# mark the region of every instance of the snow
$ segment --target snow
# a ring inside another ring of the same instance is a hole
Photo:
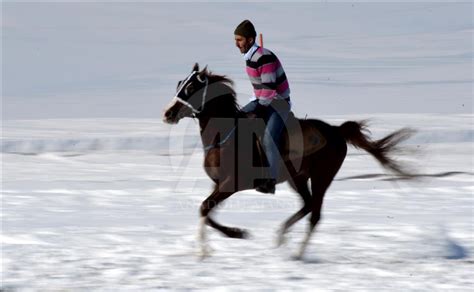
[[[2,214],[3,284],[4,289],[105,289],[109,290],[200,289],[214,288],[259,290],[284,288],[291,290],[317,288],[333,291],[356,290],[468,290],[473,285],[471,268],[474,250],[472,217],[473,197],[473,135],[464,135],[461,127],[448,143],[424,133],[433,133],[437,125],[430,126],[430,116],[387,115],[375,124],[373,134],[379,137],[399,124],[420,125],[419,134],[423,139],[414,138],[405,147],[424,150],[401,155],[403,159],[417,165],[424,176],[418,183],[393,182],[367,154],[351,149],[344,165],[326,196],[323,218],[302,262],[291,259],[304,236],[307,220],[303,220],[290,232],[288,244],[276,249],[276,231],[283,221],[299,208],[299,198],[285,184],[280,185],[275,196],[261,194],[254,191],[244,191],[230,198],[216,213],[218,221],[249,229],[253,238],[249,240],[228,239],[213,231],[209,231],[213,256],[201,262],[198,256],[197,233],[199,204],[210,192],[210,182],[201,168],[203,154],[199,144],[183,143],[187,136],[177,135],[174,139],[182,142],[181,152],[167,152],[174,147],[164,142],[145,144],[124,135],[131,132],[146,136],[152,141],[165,141],[175,127],[193,128],[196,140],[198,131],[195,124],[171,126],[152,120],[62,120],[53,125],[48,121],[6,121],[3,144],[13,145],[3,151],[3,210]],[[97,146],[104,140],[103,146],[71,148],[68,143],[58,143],[66,131],[81,144],[81,139],[97,139]],[[447,129],[455,129],[457,124],[468,124],[472,117],[467,114],[438,117]],[[336,124],[345,116],[324,118]],[[33,147],[35,139],[29,137],[37,137],[43,146]],[[16,144],[10,143],[9,136],[14,137]],[[96,138],[102,135],[115,137]]]
[[[412,291],[473,291],[473,263],[474,143],[472,101],[472,3],[275,3],[175,3],[12,3],[2,3],[2,197],[2,241],[1,289],[5,291],[70,290],[185,290]],[[376,139],[405,125],[416,129],[418,133],[403,145],[408,150],[398,156],[419,171],[420,179],[414,182],[394,181],[368,154],[352,148],[325,198],[323,217],[302,261],[293,259],[306,232],[307,218],[292,227],[285,245],[276,249],[276,233],[282,222],[301,207],[298,196],[285,184],[279,185],[275,196],[249,191],[240,192],[229,199],[215,213],[218,222],[248,229],[252,237],[247,240],[229,239],[208,228],[212,256],[202,261],[198,255],[199,205],[210,194],[211,184],[202,167],[202,151],[196,122],[188,119],[172,126],[161,123],[161,110],[172,98],[177,81],[185,77],[195,61],[235,80],[241,105],[249,98],[250,88],[237,48],[233,47],[232,30],[243,17],[252,19],[259,30],[264,31],[265,43],[281,57],[291,83],[294,109],[298,116],[316,117],[336,125],[348,120],[371,119],[370,128]]]

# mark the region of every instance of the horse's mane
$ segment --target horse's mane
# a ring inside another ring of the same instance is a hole
[[[221,106],[220,111],[224,110],[221,105],[225,105],[225,108],[232,114],[238,115],[240,112],[240,107],[237,100],[235,91],[233,88],[234,83],[231,79],[224,75],[220,75],[214,74],[206,69],[205,68],[205,73],[209,81],[209,85],[215,85],[211,87],[216,89],[213,94],[213,98],[219,99],[219,105]]]
[[[231,89],[234,96],[235,96],[235,92],[233,89],[234,82],[231,79],[224,75],[220,75],[214,74],[210,71],[206,70],[205,72],[207,77],[208,78],[210,83],[220,82],[225,84]]]

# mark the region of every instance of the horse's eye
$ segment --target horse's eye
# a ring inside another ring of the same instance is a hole
[[[189,96],[191,92],[192,93],[194,89],[194,86],[191,84],[187,85],[189,86],[186,86],[185,90],[185,94]]]

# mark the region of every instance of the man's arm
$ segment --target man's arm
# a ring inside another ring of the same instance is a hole
[[[259,96],[265,99],[270,99],[268,100],[274,99],[277,95],[277,72],[279,68],[279,62],[275,55],[271,54],[269,55],[264,55],[259,58],[258,63],[258,67],[257,71],[259,72],[261,79],[262,84],[260,89],[259,87],[260,92]]]

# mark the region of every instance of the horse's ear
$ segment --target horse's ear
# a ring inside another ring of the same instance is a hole
[[[196,71],[196,72],[199,71],[199,64],[197,63],[196,62],[192,70],[193,72]]]
[[[207,66],[207,64],[199,74],[199,76],[200,80],[204,80],[204,78],[208,75]]]

